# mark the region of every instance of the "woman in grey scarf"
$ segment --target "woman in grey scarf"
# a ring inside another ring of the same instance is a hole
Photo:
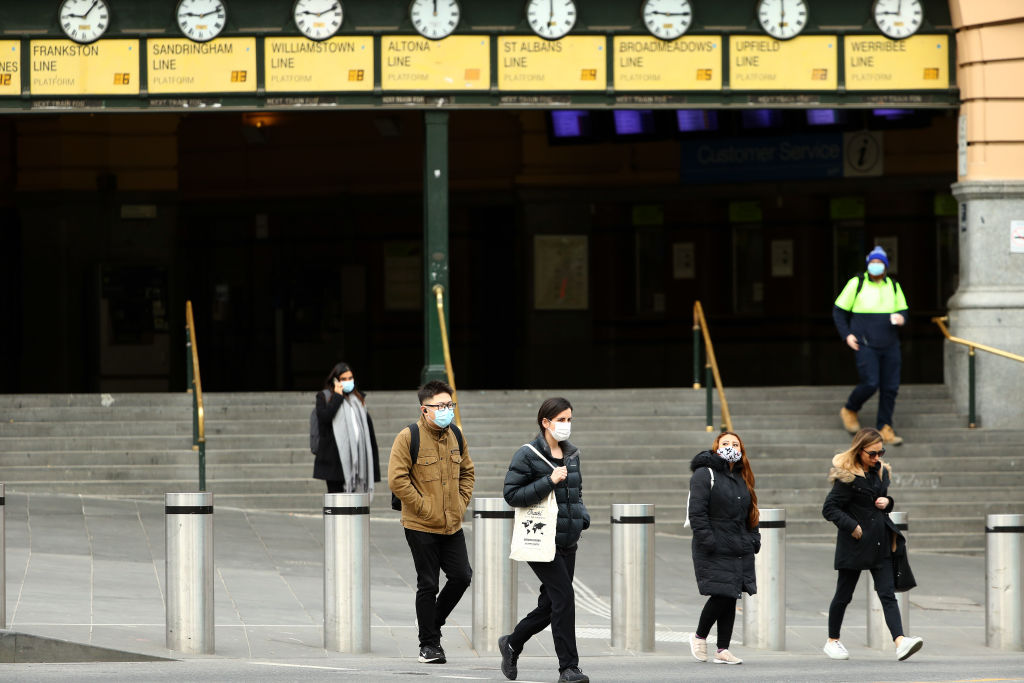
[[[325,381],[323,390],[316,395],[316,411],[319,428],[319,446],[315,460],[313,477],[326,481],[328,493],[373,493],[375,482],[380,482],[379,454],[372,421],[365,407],[365,397],[355,386],[354,374],[348,363],[340,362],[332,368]]]

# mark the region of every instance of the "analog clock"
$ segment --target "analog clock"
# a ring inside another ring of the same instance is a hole
[[[415,29],[424,37],[435,40],[444,38],[453,33],[459,22],[460,14],[460,8],[457,0],[413,0],[410,6],[410,19]]]
[[[343,19],[343,10],[339,0],[296,0],[293,9],[293,16],[296,26],[303,35],[312,40],[321,41],[331,37],[339,30]]]
[[[223,0],[179,0],[176,12],[177,22],[182,33],[187,37],[196,42],[205,42],[213,39],[223,31],[226,23],[226,10]]]
[[[110,12],[107,3],[103,0],[62,0],[59,6],[58,14],[60,27],[69,38],[80,43],[90,43],[100,38],[106,31],[109,25]]]
[[[771,36],[780,40],[790,39],[796,36],[806,27],[808,20],[808,8],[806,0],[759,0],[757,6],[757,17],[762,28]]]
[[[573,0],[528,0],[526,7],[527,21],[537,35],[547,39],[559,39],[569,33],[575,24],[577,17],[577,9]]]
[[[902,39],[911,36],[921,27],[923,20],[923,12],[921,0],[875,0],[872,11],[874,20],[880,30],[888,37],[894,39]]]
[[[692,9],[690,0],[645,0],[642,9],[643,22],[651,34],[661,39],[672,40],[681,36],[690,28],[692,21]]]

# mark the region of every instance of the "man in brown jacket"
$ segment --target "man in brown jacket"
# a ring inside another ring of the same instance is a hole
[[[418,453],[414,464],[410,453],[411,435],[410,428],[403,429],[396,437],[391,451],[388,470],[389,488],[402,502],[401,520],[417,573],[417,587],[415,604],[419,633],[419,662],[445,664],[445,655],[440,643],[442,626],[469,586],[472,575],[462,524],[462,520],[472,495],[475,479],[474,468],[465,440],[451,423],[454,413],[451,386],[436,380],[424,385],[418,392],[421,414],[415,427],[418,431]],[[439,595],[439,570],[444,570],[447,581]]]

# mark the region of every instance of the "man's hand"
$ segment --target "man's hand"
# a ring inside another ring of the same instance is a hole
[[[858,525],[853,531],[851,534],[855,539],[859,540],[862,536],[862,529],[860,525]]]
[[[890,317],[891,324],[899,326],[903,326],[905,323],[905,318],[902,314],[898,313],[892,313]]]
[[[851,333],[846,338],[846,342],[849,347],[855,351],[859,350],[859,344],[855,335]]]

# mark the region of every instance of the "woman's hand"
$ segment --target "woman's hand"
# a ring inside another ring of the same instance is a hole
[[[851,534],[855,539],[859,540],[862,536],[862,529],[860,525],[858,525],[853,531]]]
[[[883,510],[888,506],[889,499],[886,497],[878,497],[875,501],[875,505],[878,509]]]
[[[554,469],[551,474],[550,477],[553,483],[557,484],[566,479],[567,475],[567,468],[563,466]]]
[[[334,380],[334,393],[344,396],[344,391],[342,387],[342,383],[336,378]]]

